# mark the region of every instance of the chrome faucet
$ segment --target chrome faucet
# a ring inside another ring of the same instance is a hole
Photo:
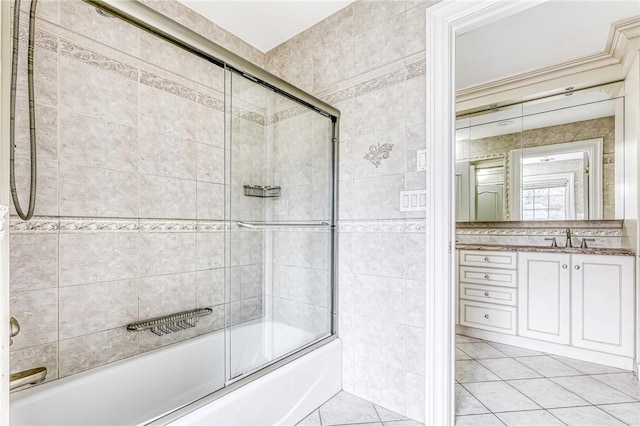
[[[554,237],[552,238],[544,238],[544,240],[549,241],[551,241],[551,246],[552,248],[556,248],[558,247],[556,238]]]
[[[572,233],[570,229],[571,228],[566,228],[565,232],[566,234],[566,240],[565,247],[569,248],[573,247],[572,242]]]

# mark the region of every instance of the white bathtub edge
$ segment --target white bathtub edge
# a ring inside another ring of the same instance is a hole
[[[341,341],[337,339],[296,360],[170,423],[177,426],[198,425],[252,426],[263,425],[294,425],[341,390],[342,381],[341,350]]]

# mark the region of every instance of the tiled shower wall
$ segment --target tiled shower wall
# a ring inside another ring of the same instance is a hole
[[[35,73],[38,144],[38,194],[35,219],[25,223],[13,216],[11,223],[11,314],[17,318],[23,328],[11,347],[11,372],[42,366],[48,367],[48,381],[224,327],[225,310],[240,321],[262,316],[262,287],[249,282],[261,279],[253,272],[263,259],[247,256],[234,259],[234,270],[245,276],[240,293],[224,289],[225,215],[225,157],[224,75],[221,69],[118,20],[101,17],[90,5],[77,1],[39,1]],[[265,55],[174,1],[149,1],[151,6],[261,66]],[[201,320],[197,328],[161,337],[152,334],[127,332],[124,326],[129,322],[204,306],[213,306],[214,314]],[[28,150],[25,77],[26,27],[21,27],[21,75],[18,83],[17,168],[19,190],[25,207],[28,191]],[[261,236],[239,241],[249,247],[262,247]],[[249,117],[260,129],[264,130],[264,118]],[[21,25],[26,26],[27,18],[23,12]],[[233,121],[242,126],[243,118]]]
[[[425,172],[417,170],[417,150],[425,148],[425,10],[434,1],[375,1],[359,0],[267,53],[266,60],[267,69],[335,106],[341,110],[340,137],[340,191],[339,206],[340,236],[339,331],[343,346],[343,389],[418,420],[424,419],[425,283],[425,258],[424,212],[400,212],[400,191],[425,189]]]

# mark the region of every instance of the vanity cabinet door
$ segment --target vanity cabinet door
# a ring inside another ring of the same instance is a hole
[[[518,334],[522,336],[562,344],[570,344],[570,255],[561,253],[535,253],[519,252],[518,257]]]
[[[633,356],[634,306],[634,258],[629,256],[581,255],[572,255],[572,345],[579,347],[627,356]]]

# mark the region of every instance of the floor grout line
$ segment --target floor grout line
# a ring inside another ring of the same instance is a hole
[[[455,360],[458,361],[474,361],[479,365],[486,369],[493,374],[499,377],[495,372],[483,364],[480,360],[491,359],[502,359],[507,358],[512,359],[540,376],[536,378],[510,379],[510,381],[522,381],[546,379],[583,401],[585,401],[586,405],[546,408],[511,384],[508,380],[491,380],[468,382],[459,382],[456,378],[456,382],[464,389],[482,406],[502,423],[506,423],[496,414],[533,411],[543,411],[554,417],[563,424],[567,424],[549,410],[558,409],[569,409],[576,408],[595,407],[604,414],[608,415],[625,424],[625,422],[602,408],[598,405],[613,405],[635,403],[640,402],[637,398],[619,389],[592,376],[599,375],[625,374],[625,371],[605,373],[588,374],[574,367],[568,363],[557,359],[549,354],[522,356],[516,357],[505,354],[505,357],[495,358],[475,358],[460,348],[456,342],[456,348],[471,358],[467,360]],[[494,383],[502,381],[539,407],[539,409],[534,409],[493,412],[472,392],[464,384],[485,383]],[[602,404],[597,405],[584,398],[553,380],[559,378],[565,378],[568,377],[589,377],[612,389],[633,399],[635,401],[625,402],[618,402]],[[578,374],[563,376],[548,376],[544,375],[539,371],[521,362],[518,358],[540,357],[541,356],[546,356],[580,373]],[[459,342],[462,343],[486,343],[492,348],[500,352],[498,348],[493,347],[489,342],[480,340],[472,342]],[[461,414],[454,417],[462,417],[484,415],[482,414]]]

